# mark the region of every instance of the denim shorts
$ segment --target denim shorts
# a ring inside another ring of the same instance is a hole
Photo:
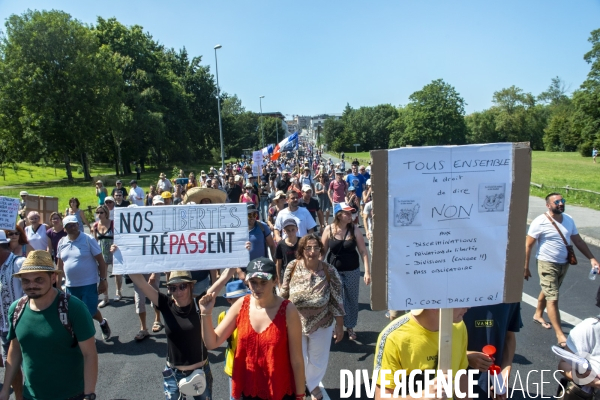
[[[166,400],[178,400],[181,396],[179,391],[178,382],[180,380],[187,376],[186,372],[192,372],[190,371],[181,371],[165,365],[165,369],[163,371],[163,385]],[[210,364],[208,362],[201,368],[204,372],[206,377],[206,389],[202,395],[193,397],[194,400],[210,400],[212,397],[212,389],[213,379],[210,368]]]
[[[76,287],[66,287],[66,291],[67,293],[76,297],[85,303],[92,318],[98,311],[97,304],[98,306],[98,289],[96,284],[92,284],[84,286]]]

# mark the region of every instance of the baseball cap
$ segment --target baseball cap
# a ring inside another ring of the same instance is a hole
[[[161,197],[164,199],[172,198],[172,195],[170,191],[164,191],[161,193]]]
[[[282,229],[286,228],[288,226],[292,226],[292,225],[297,227],[298,226],[296,220],[292,218],[287,218],[289,219],[284,220],[282,224]]]
[[[153,197],[152,203],[153,205],[160,204],[164,204],[164,200],[162,196],[161,195],[157,195]]]
[[[4,231],[5,230],[0,230],[0,244],[8,244],[10,241],[7,239],[6,234]]]
[[[335,216],[338,212],[345,211],[355,212],[356,210],[350,206],[346,203],[344,202],[339,203],[335,204],[334,209],[334,214]]]
[[[69,215],[64,217],[62,222],[64,227],[71,223],[79,224],[78,220],[77,220],[76,216],[72,215]]]
[[[309,185],[306,184],[302,186],[302,192],[312,191],[312,187]]]
[[[26,191],[20,191],[20,196],[28,196],[28,192]]]
[[[344,172],[342,169],[337,169],[335,173],[338,174],[342,174],[343,176]]]
[[[366,184],[367,185],[371,185],[371,179],[367,179]]]
[[[250,213],[254,213],[254,212],[258,213],[258,209],[256,207],[254,203],[248,203],[247,206],[247,212]]]
[[[258,258],[253,260],[247,265],[246,276],[245,280],[247,281],[252,278],[258,278],[266,280],[271,280],[276,273],[276,269],[275,265],[271,259],[263,257]]]
[[[137,181],[136,180],[132,180],[131,179],[130,184],[137,184]]]
[[[121,180],[117,180],[116,183],[117,184],[122,184],[122,181]]]
[[[114,198],[112,196],[108,196],[105,198],[105,202],[108,201],[110,201],[115,202]]]
[[[354,191],[357,189],[353,186],[350,186],[348,189],[348,191]]]

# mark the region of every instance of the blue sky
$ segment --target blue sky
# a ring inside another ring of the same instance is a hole
[[[192,56],[201,55],[214,72],[214,46],[219,43],[219,79],[223,91],[238,94],[247,110],[259,111],[259,96],[264,95],[263,110],[305,115],[342,112],[347,102],[354,108],[387,103],[394,105],[406,104],[411,93],[439,77],[455,87],[467,103],[467,113],[490,107],[494,91],[514,85],[536,95],[548,88],[552,77],[560,76],[572,90],[577,89],[588,73],[589,66],[582,57],[591,48],[587,40],[591,31],[600,28],[600,2],[588,0],[566,1],[406,1],[334,1],[248,1],[102,0],[0,0],[0,18],[29,9],[62,9],[85,23],[95,23],[96,16],[115,17],[126,25],[140,24],[157,40],[168,47],[180,48],[185,46]]]

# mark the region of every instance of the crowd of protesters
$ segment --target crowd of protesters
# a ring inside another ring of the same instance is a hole
[[[305,399],[320,400],[325,396],[319,385],[328,369],[330,348],[346,336],[355,342],[362,334],[357,331],[359,285],[370,285],[374,209],[370,167],[354,161],[347,170],[344,155],[337,164],[307,143],[298,151],[274,160],[267,156],[259,169],[244,158],[221,169],[180,174],[171,180],[162,172],[146,193],[133,179],[127,189],[119,179],[110,193],[101,180],[95,183],[98,202],[93,223],[88,222],[77,198],[71,198],[63,216],[55,212],[44,222],[36,211],[25,212],[26,192],[22,192],[22,219],[13,230],[0,231],[0,322],[5,379],[0,400],[7,399],[11,386],[17,399],[95,399],[97,372],[94,320],[98,321],[104,341],[111,339],[111,328],[99,309],[122,300],[122,285],[133,282],[135,293],[135,311],[141,326],[134,339],[140,343],[151,335],[146,325],[146,298],[150,301],[154,316],[152,334],[165,330],[168,345],[162,379],[166,399]],[[223,270],[170,271],[126,276],[114,275],[116,294],[110,299],[107,282],[117,247],[114,243],[114,208],[216,203],[238,203],[247,210],[249,264]],[[496,362],[504,379],[510,374],[516,343],[514,334],[522,327],[519,302],[477,308],[464,318],[467,308],[454,308],[453,372],[470,367],[481,372],[479,395],[485,397],[484,373]],[[439,310],[388,311],[391,322],[380,334],[375,355],[375,369],[385,370],[437,368]],[[224,373],[229,377],[230,393],[214,393],[207,352],[227,342]],[[230,308],[213,320],[212,312],[216,298],[224,289]],[[481,343],[495,344],[497,351],[495,359],[481,351]],[[378,377],[375,383],[389,394],[395,389],[393,380],[384,384]],[[70,363],[66,370],[55,367],[57,359]],[[168,294],[160,291],[160,280],[164,273]],[[367,242],[360,230],[364,226]]]

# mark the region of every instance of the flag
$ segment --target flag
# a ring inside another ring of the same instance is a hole
[[[271,159],[273,162],[279,158],[281,152],[289,151],[297,149],[298,141],[298,132],[295,133],[284,139],[279,143],[275,147],[272,154]]]

